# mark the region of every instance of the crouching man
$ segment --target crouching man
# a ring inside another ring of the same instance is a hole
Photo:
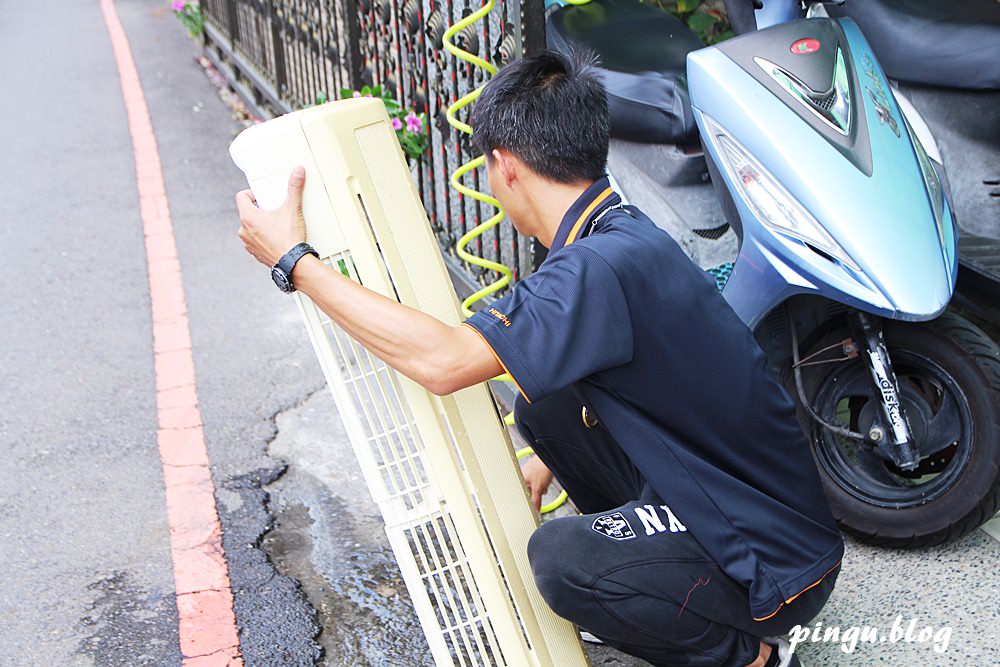
[[[634,207],[624,207],[605,175],[609,138],[608,106],[601,80],[588,61],[547,53],[509,64],[487,84],[473,111],[474,143],[485,155],[490,188],[519,232],[538,239],[550,251],[538,271],[516,284],[509,294],[456,328],[369,291],[304,253],[290,270],[291,282],[355,338],[396,369],[437,394],[447,394],[509,371],[520,391],[515,410],[517,427],[538,455],[523,471],[537,503],[553,474],[583,514],[548,521],[532,537],[528,549],[538,588],[554,611],[614,647],[658,665],[767,666],[800,664],[775,637],[812,620],[832,593],[844,549],[790,399],[768,368],[761,349],[706,275],[688,259],[677,244]],[[305,238],[301,209],[302,170],[294,171],[285,205],[276,211],[259,211],[248,190],[236,195],[247,251],[270,267]]]

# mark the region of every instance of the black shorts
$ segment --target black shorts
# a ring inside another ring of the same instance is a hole
[[[757,658],[761,637],[785,634],[796,625],[806,625],[816,616],[831,594],[839,571],[835,570],[766,620],[756,621],[751,617],[748,590],[723,572],[683,524],[683,517],[658,498],[619,446],[601,426],[588,428],[581,417],[582,405],[569,388],[531,404],[519,398],[514,409],[518,429],[584,514],[547,521],[530,539],[528,553],[539,590],[554,611],[618,649],[658,665],[703,665],[743,667]]]

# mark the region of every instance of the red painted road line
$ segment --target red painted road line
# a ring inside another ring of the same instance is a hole
[[[155,362],[158,422],[157,441],[163,468],[179,624],[180,645],[184,667],[242,667],[229,575],[221,540],[221,531],[196,391],[196,382],[182,280],[156,141],[130,46],[112,0],[100,0],[117,64],[134,151],[141,218],[145,237],[152,316],[153,347]]]

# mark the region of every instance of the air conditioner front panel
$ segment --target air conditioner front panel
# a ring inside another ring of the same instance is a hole
[[[438,665],[578,666],[588,664],[574,628],[550,611],[536,590],[526,556],[527,540],[538,524],[529,504],[504,425],[485,383],[446,397],[434,396],[369,353],[306,297],[297,296],[309,334],[335,398],[372,497],[385,520],[386,530],[435,660]],[[308,238],[329,267],[379,293],[430,314],[454,325],[462,319],[457,299],[409,171],[380,100],[356,99],[322,105],[255,126],[240,134],[230,151],[245,173],[260,207],[275,208],[284,201],[290,169],[301,164],[307,172],[303,203]]]

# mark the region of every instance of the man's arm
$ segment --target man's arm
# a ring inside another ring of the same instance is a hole
[[[292,283],[350,335],[389,365],[437,395],[444,395],[487,380],[502,373],[503,369],[486,342],[470,327],[448,325],[420,311],[385,297],[354,282],[308,254],[297,263],[292,273]],[[289,179],[288,197],[282,207],[269,212],[259,209],[249,190],[240,191],[236,197],[241,223],[239,235],[247,251],[267,267],[273,266],[284,253],[305,239],[305,226],[301,211],[301,200],[305,177],[304,171],[297,167]]]
[[[332,269],[310,255],[299,261],[292,275],[293,285],[308,296],[350,335],[389,365],[434,393],[444,395],[487,380],[502,373],[502,368],[490,349],[477,333],[468,327],[447,325],[433,317],[369,290]]]

